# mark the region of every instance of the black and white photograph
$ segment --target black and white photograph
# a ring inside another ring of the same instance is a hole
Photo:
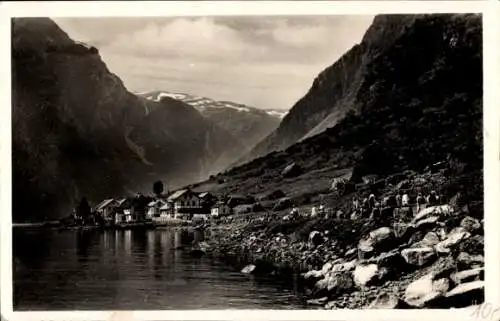
[[[12,307],[14,312],[55,311],[259,310],[472,309],[485,303],[484,141],[483,136],[483,12],[453,12],[451,4],[449,13],[413,13],[253,15],[111,16],[44,16],[10,18],[11,100],[11,184],[12,204]]]

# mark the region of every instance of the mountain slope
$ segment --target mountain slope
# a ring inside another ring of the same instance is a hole
[[[371,27],[368,32],[386,32],[392,28],[405,31],[395,39],[389,39],[390,45],[373,57],[365,67],[364,76],[353,102],[355,107],[333,127],[319,134],[296,143],[282,151],[274,152],[232,169],[213,180],[197,184],[198,190],[210,190],[221,193],[230,193],[237,190],[241,193],[263,194],[279,188],[289,195],[296,196],[307,193],[316,193],[328,189],[331,178],[346,170],[354,169],[352,179],[357,182],[362,176],[370,174],[386,175],[408,169],[420,171],[428,165],[444,160],[457,165],[461,173],[476,173],[469,187],[476,192],[475,198],[481,198],[482,166],[482,23],[480,15],[464,15],[383,16],[376,18],[377,28]],[[280,172],[292,161],[301,166],[304,174],[294,178],[284,179]],[[323,80],[322,86],[332,88],[336,80],[330,77]],[[311,101],[323,99],[310,94]],[[289,115],[289,119],[298,113],[293,109]]]
[[[170,93],[162,91],[155,91],[138,94],[152,101],[158,101],[164,97],[169,97],[187,103],[195,108],[206,118],[225,130],[241,142],[245,149],[240,152],[243,154],[253,147],[275,129],[276,129],[286,112],[277,110],[263,110],[232,102],[226,101],[215,101],[209,98],[196,96],[182,93]]]
[[[12,20],[12,144],[13,166],[13,220],[20,220],[47,217],[56,218],[65,214],[84,195],[92,202],[99,202],[102,198],[139,190],[150,192],[152,180],[164,179],[170,188],[208,177],[214,167],[224,167],[218,163],[230,162],[233,158],[220,161],[235,148],[240,148],[237,142],[228,138],[228,134],[203,117],[192,107],[181,102],[170,100],[159,102],[146,101],[127,91],[120,79],[109,71],[102,61],[96,48],[75,42],[49,18],[25,18]]]
[[[282,150],[301,140],[315,135],[337,124],[350,110],[359,108],[358,95],[367,95],[369,91],[361,91],[361,87],[369,70],[370,63],[387,50],[393,48],[395,42],[407,32],[416,20],[416,16],[406,15],[387,15],[385,16],[377,16],[365,34],[360,44],[354,46],[332,65],[327,68],[317,76],[307,94],[297,102],[283,120],[279,127],[236,164],[240,164],[273,151]]]

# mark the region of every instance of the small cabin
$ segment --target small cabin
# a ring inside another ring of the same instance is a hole
[[[101,216],[104,221],[112,221],[114,217],[113,216],[114,213],[119,206],[119,204],[116,200],[111,198],[112,199],[108,199],[104,200],[95,207],[95,212],[96,212]]]
[[[203,209],[200,197],[195,193],[189,189],[185,189],[174,192],[171,196],[168,197],[167,201],[172,208],[174,216],[177,217],[181,216],[181,214],[203,214]]]
[[[167,204],[165,201],[161,200],[154,200],[147,204],[147,210],[146,217],[149,219],[160,217],[162,207]]]
[[[219,202],[211,208],[211,216],[216,217],[227,216],[231,215],[232,211],[228,204],[223,202]]]

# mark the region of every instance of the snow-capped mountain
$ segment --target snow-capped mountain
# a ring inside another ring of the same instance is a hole
[[[173,93],[162,91],[153,91],[155,92],[137,93],[137,95],[147,98],[147,99],[159,102],[163,97],[167,97],[182,101],[196,108],[201,111],[212,108],[230,108],[240,112],[249,112],[260,113],[265,112],[270,116],[282,119],[287,114],[288,110],[270,109],[260,109],[229,101],[218,101],[205,97],[182,93]]]
[[[164,91],[154,91],[143,93],[135,93],[139,96],[147,99],[151,101],[159,102],[163,99],[173,99],[181,101],[195,108],[206,118],[210,120],[220,127],[226,130],[234,136],[238,138],[247,150],[252,148],[270,133],[277,128],[287,111],[281,110],[268,110],[260,109],[229,101],[218,101],[205,97],[182,93],[172,93]]]

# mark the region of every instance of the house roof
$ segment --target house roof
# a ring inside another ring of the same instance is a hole
[[[159,204],[164,205],[166,202],[162,200],[154,200],[150,202],[150,204],[149,202],[147,206],[150,207],[151,207],[155,206]]]
[[[96,210],[99,210],[104,208],[111,204],[111,203],[115,201],[114,199],[106,199],[104,200],[96,206]]]
[[[126,198],[122,198],[122,199],[117,200],[118,205],[122,205],[127,199]]]
[[[164,210],[169,209],[169,204],[167,203],[161,207],[160,206],[160,210]]]
[[[208,192],[203,192],[198,195],[200,196],[198,197],[203,198],[207,196],[211,194]]]
[[[170,196],[168,197],[168,201],[173,201],[177,199],[189,191],[186,189],[182,189],[184,190],[179,190],[175,192]]]

